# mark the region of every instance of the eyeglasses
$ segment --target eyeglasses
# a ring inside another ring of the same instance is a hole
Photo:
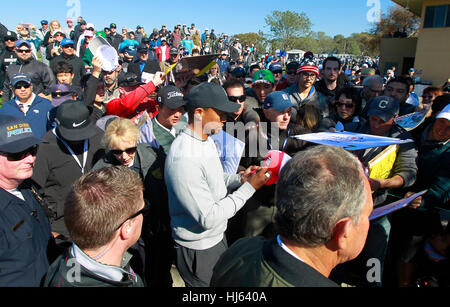
[[[16,52],[19,53],[27,53],[25,54],[31,53],[31,49],[17,49]]]
[[[340,102],[336,103],[337,108],[338,107],[342,107],[344,106],[349,109],[354,107],[354,104],[350,103],[346,104],[347,103],[341,103]]]
[[[35,145],[21,152],[17,153],[0,153],[2,155],[6,156],[8,161],[12,161],[13,162],[22,160],[29,156],[29,155],[36,156],[38,149],[38,145]]]
[[[313,73],[311,74],[305,73],[303,73],[301,74],[303,78],[308,79],[314,79],[318,76],[317,75]]]
[[[235,103],[239,101],[240,102],[244,102],[246,99],[246,95],[241,95],[243,96],[228,96],[228,99],[233,102],[235,102]]]
[[[24,82],[20,82],[18,83],[15,85],[14,84],[14,89],[18,90],[22,88],[23,86],[23,88],[27,89],[32,85]]]
[[[135,154],[137,148],[136,146],[124,150],[114,149],[116,150],[111,150],[111,153],[116,156],[121,156],[124,152],[128,154],[126,155],[130,155],[128,156]]]
[[[127,221],[132,219],[140,215],[141,213],[144,217],[145,216],[149,213],[151,205],[147,200],[144,200],[145,204],[143,208],[134,214],[129,217],[119,225],[116,229],[116,230],[120,229],[123,224]]]

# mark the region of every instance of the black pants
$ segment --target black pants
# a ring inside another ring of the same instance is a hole
[[[213,269],[220,257],[228,248],[227,242],[224,235],[224,237],[221,242],[210,248],[205,250],[196,250],[187,248],[175,243],[177,263],[178,270],[185,283],[186,287],[209,287],[213,272]]]

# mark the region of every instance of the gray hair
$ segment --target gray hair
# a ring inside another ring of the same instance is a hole
[[[370,87],[371,84],[377,83],[383,85],[384,83],[384,79],[379,75],[374,75],[364,78],[364,79],[362,83],[363,86],[366,87]]]
[[[342,218],[350,217],[355,225],[359,224],[361,214],[367,198],[372,196],[366,195],[363,177],[364,173],[362,166],[358,159],[342,148],[330,146],[315,146],[307,150],[297,153],[286,165],[282,171],[276,188],[275,197],[277,208],[277,213],[275,217],[275,225],[279,234],[288,239],[292,240],[305,247],[317,247],[329,242],[332,238],[334,225]]]

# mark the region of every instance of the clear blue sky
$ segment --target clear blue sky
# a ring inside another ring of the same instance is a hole
[[[2,1],[2,16],[0,22],[13,31],[18,23],[33,23],[39,28],[41,19],[51,20],[56,19],[65,24],[66,17],[77,8],[79,3],[80,13],[87,22],[91,22],[98,28],[103,28],[112,22],[116,23],[119,29],[123,26],[134,29],[138,24],[144,27],[148,34],[154,27],[161,28],[161,24],[166,24],[171,31],[176,24],[188,24],[195,23],[198,29],[215,28],[215,33],[226,33],[230,35],[241,33],[254,32],[261,30],[265,33],[270,32],[265,23],[264,18],[275,10],[284,11],[289,10],[299,12],[305,12],[313,24],[312,30],[316,32],[321,31],[331,36],[339,34],[346,36],[356,32],[368,31],[372,24],[367,19],[367,14],[373,7],[373,3],[379,1],[382,12],[386,12],[393,2],[389,0],[287,0],[283,1],[253,0],[203,1],[197,0],[65,0],[27,0],[19,5],[14,1]]]

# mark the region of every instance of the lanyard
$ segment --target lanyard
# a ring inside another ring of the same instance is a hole
[[[84,174],[85,166],[87,161],[88,147],[88,139],[85,139],[84,143],[83,156],[83,164],[81,164],[77,156],[71,148],[63,139],[58,136],[56,132],[56,128],[55,127],[52,131],[57,138],[59,140],[63,143],[71,154],[74,159],[80,167],[81,169],[81,173]]]
[[[303,262],[305,262],[300,258],[285,245],[281,240],[279,234],[277,237],[277,241],[278,243],[283,249],[284,250],[291,255],[297,259]]]

